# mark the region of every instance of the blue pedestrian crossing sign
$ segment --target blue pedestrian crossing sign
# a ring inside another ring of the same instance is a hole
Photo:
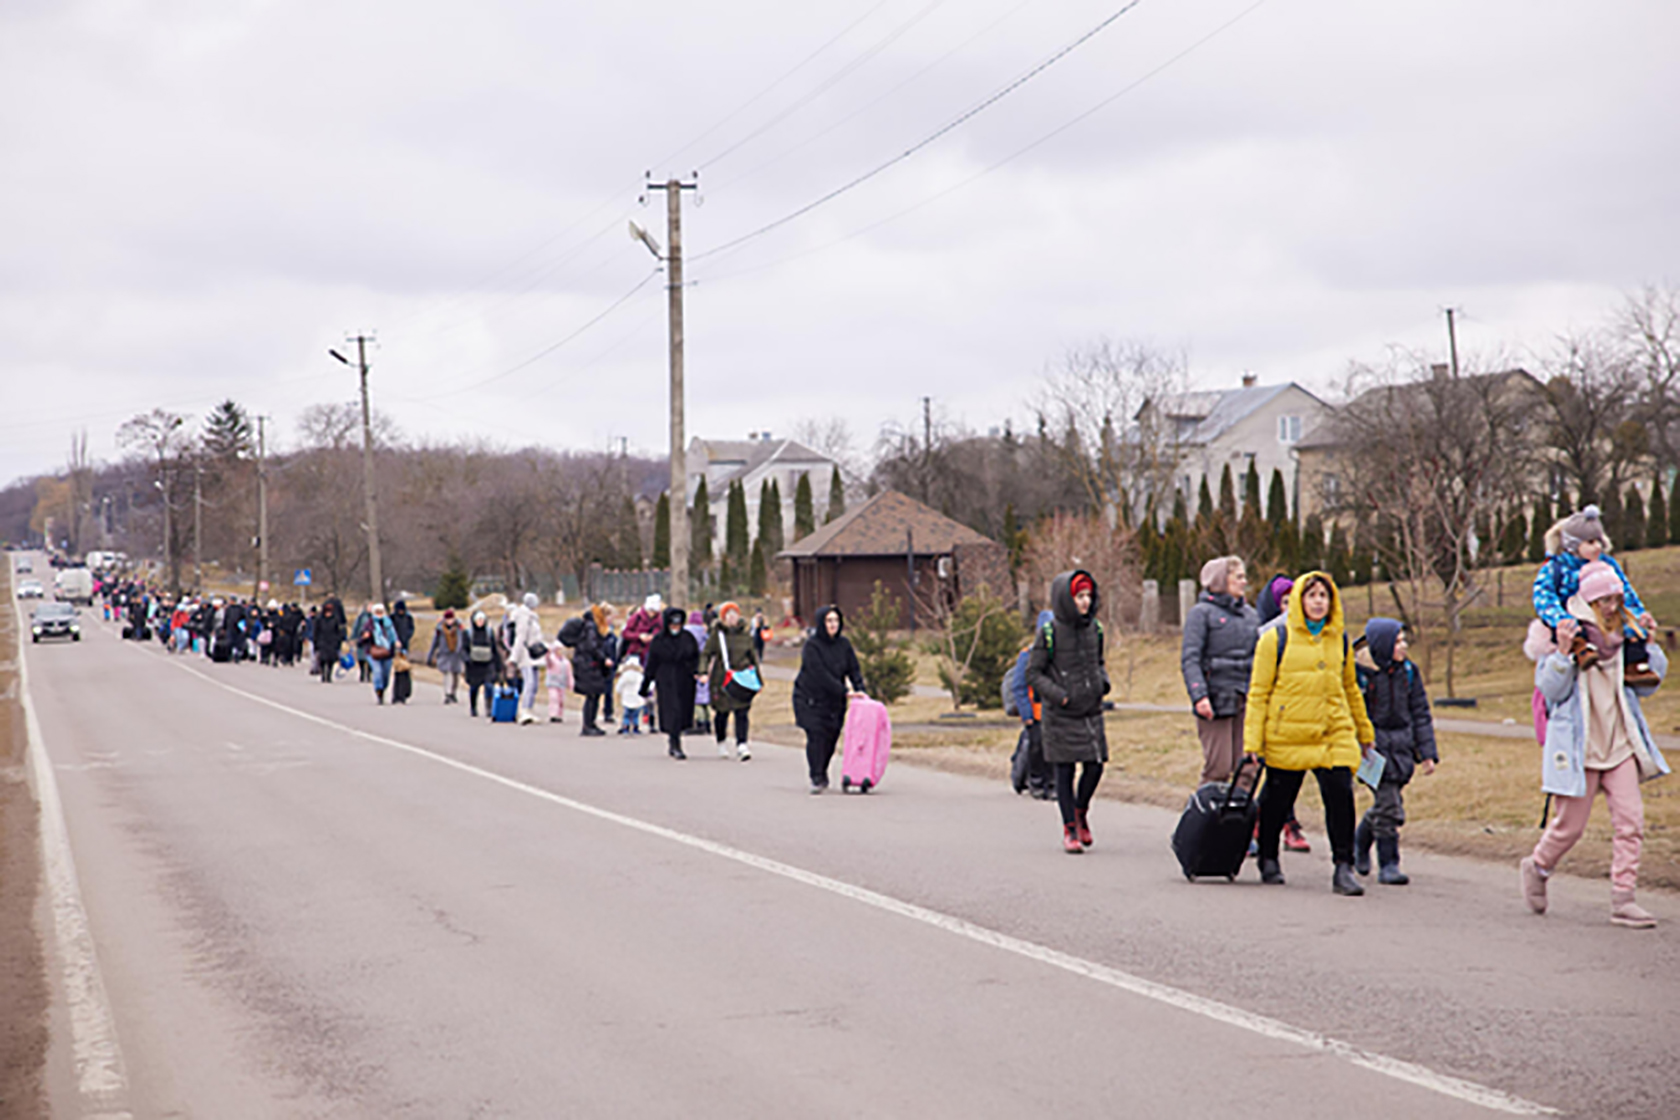
[[[312,584],[312,573],[309,568],[296,570],[293,581],[294,586],[304,587]]]

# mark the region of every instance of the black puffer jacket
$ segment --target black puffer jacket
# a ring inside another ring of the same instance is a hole
[[[1108,755],[1101,703],[1110,686],[1103,660],[1103,633],[1096,617],[1100,608],[1100,594],[1092,578],[1093,592],[1090,610],[1081,616],[1075,606],[1070,584],[1078,574],[1091,578],[1089,573],[1079,570],[1058,575],[1052,585],[1050,600],[1055,619],[1036,633],[1026,669],[1028,683],[1042,704],[1044,758],[1051,763],[1107,761]]]
[[[1258,613],[1242,600],[1228,594],[1214,594],[1204,591],[1185,619],[1181,656],[1182,674],[1192,705],[1204,698],[1211,699],[1215,719],[1235,716],[1244,710],[1259,625]]]
[[[700,650],[698,642],[685,628],[686,614],[680,607],[667,607],[662,616],[662,627],[648,643],[642,697],[646,697],[649,687],[656,689],[660,727],[667,730],[684,731],[692,724]]]
[[[609,632],[603,635],[593,617],[586,613],[583,619],[582,635],[572,654],[574,677],[573,688],[576,693],[583,695],[607,693],[611,686],[611,664],[616,647],[616,640]]]
[[[1425,759],[1439,761],[1429,700],[1420,675],[1410,661],[1393,661],[1396,638],[1402,627],[1396,620],[1373,619],[1366,627],[1366,645],[1357,662],[1357,675],[1369,717],[1375,730],[1374,748],[1388,759],[1381,782],[1405,786],[1414,775],[1416,763]]]
[[[796,724],[805,731],[818,734],[836,733],[844,722],[849,691],[863,692],[864,686],[860,666],[854,649],[844,634],[844,617],[838,606],[828,606],[818,611],[815,625],[804,644],[800,671],[795,681],[792,702]],[[830,612],[840,618],[840,628],[832,638],[827,632],[826,620]]]

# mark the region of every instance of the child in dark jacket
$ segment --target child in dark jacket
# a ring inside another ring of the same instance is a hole
[[[1360,875],[1369,874],[1373,841],[1377,849],[1380,884],[1406,885],[1410,879],[1399,868],[1399,830],[1405,821],[1403,791],[1417,769],[1432,775],[1439,759],[1428,698],[1421,677],[1407,657],[1407,646],[1402,622],[1380,617],[1368,620],[1356,659],[1358,680],[1375,733],[1375,748],[1387,760],[1374,795],[1374,802],[1361,821],[1356,832],[1355,866]]]

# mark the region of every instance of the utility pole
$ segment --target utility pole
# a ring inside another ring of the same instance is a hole
[[[257,593],[261,594],[268,580],[269,558],[268,524],[266,490],[266,461],[265,422],[267,417],[259,415],[256,419],[258,424],[258,448],[257,471],[258,493],[258,542],[259,550],[257,576]]]
[[[1460,372],[1458,350],[1456,340],[1455,308],[1449,307],[1444,309],[1446,318],[1449,339],[1451,370],[1452,377],[1457,380]]]
[[[357,346],[363,438],[363,458],[365,517],[373,602],[384,603],[384,595],[377,515],[377,508],[372,456],[371,417],[368,388],[368,365],[365,354],[366,343],[370,340],[369,336],[357,335],[354,339]]]
[[[195,585],[201,592],[203,587],[202,564],[202,462],[195,451],[194,460],[194,529],[193,552]]]
[[[925,395],[921,400],[923,408],[924,430],[924,439],[922,453],[922,498],[924,502],[928,501],[931,491],[930,467],[931,449],[931,397]]]
[[[669,601],[672,606],[688,606],[690,545],[688,522],[686,479],[683,298],[683,275],[681,229],[681,195],[684,190],[697,190],[698,184],[695,172],[695,181],[686,183],[675,177],[662,183],[648,183],[648,190],[661,190],[666,193],[668,230],[666,255],[669,329],[669,383],[670,445],[669,449],[670,567]],[[658,248],[644,233],[640,237],[658,257]]]

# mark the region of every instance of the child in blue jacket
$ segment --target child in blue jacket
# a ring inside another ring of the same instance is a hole
[[[1604,530],[1599,509],[1592,504],[1553,525],[1543,539],[1548,556],[1534,579],[1532,597],[1536,615],[1550,629],[1560,649],[1568,653],[1578,628],[1566,605],[1579,588],[1582,567],[1599,559],[1609,565],[1621,583],[1623,606],[1628,615],[1636,619],[1643,633],[1631,625],[1624,628],[1623,652],[1625,681],[1628,687],[1653,687],[1657,682],[1656,674],[1649,667],[1646,640],[1656,621],[1643,605],[1620,565],[1609,554],[1612,546]]]
[[[1420,674],[1408,659],[1403,624],[1395,619],[1378,617],[1368,620],[1356,657],[1357,677],[1375,733],[1374,748],[1385,757],[1385,765],[1374,794],[1374,802],[1359,824],[1355,839],[1355,866],[1360,875],[1369,874],[1372,843],[1377,848],[1380,884],[1405,886],[1410,880],[1399,868],[1399,829],[1405,822],[1403,791],[1417,770],[1432,775],[1439,760],[1429,702]]]

